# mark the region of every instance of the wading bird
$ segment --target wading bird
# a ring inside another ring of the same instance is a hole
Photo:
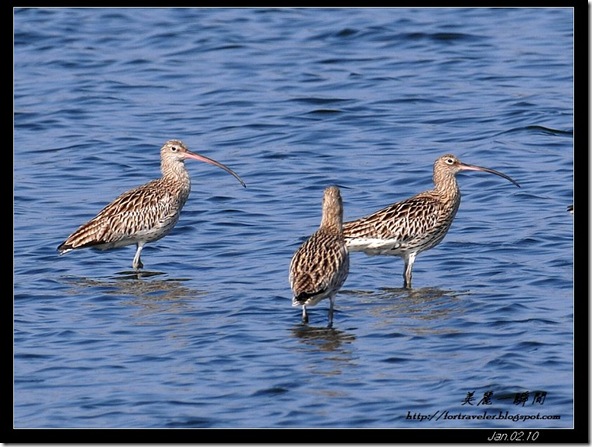
[[[81,226],[58,247],[59,254],[63,254],[73,250],[91,247],[106,250],[136,244],[137,247],[132,266],[136,271],[143,267],[140,256],[145,244],[161,239],[171,231],[179,220],[180,213],[190,193],[191,185],[190,177],[185,166],[185,160],[197,160],[220,167],[232,175],[245,187],[246,185],[236,173],[224,165],[210,158],[191,152],[180,140],[168,140],[160,150],[162,177],[123,193],[99,212],[96,216]]]
[[[319,227],[299,248],[294,254],[291,260],[289,272],[289,280],[293,295],[292,306],[302,306],[302,321],[308,322],[307,306],[313,306],[324,299],[329,299],[328,327],[332,327],[334,303],[335,296],[347,278],[349,270],[349,256],[342,230],[343,214],[343,206],[339,187],[331,186],[325,189],[323,198],[321,223]]]
[[[440,157],[435,161],[433,171],[434,188],[388,206],[364,217],[344,223],[343,229],[349,252],[360,251],[370,255],[390,255],[402,257],[404,261],[404,288],[411,288],[412,270],[415,259],[418,254],[434,247],[440,243],[447,233],[457,212],[461,199],[461,194],[456,178],[457,173],[463,171],[479,171],[491,173],[503,177],[519,187],[518,183],[510,177],[492,169],[466,164],[453,155],[447,154]]]

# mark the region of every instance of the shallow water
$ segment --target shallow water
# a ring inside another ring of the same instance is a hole
[[[574,422],[573,359],[573,218],[565,209],[573,200],[573,18],[571,8],[509,9],[265,9],[56,9],[15,9],[14,62],[14,428],[570,428]],[[337,298],[333,329],[326,329],[327,301],[310,309],[310,325],[300,323],[300,309],[292,307],[287,268],[297,246],[319,226],[322,189],[333,183],[341,187],[347,221],[431,187],[432,161],[450,151],[466,162],[502,171],[520,182],[520,190],[502,178],[474,171],[457,176],[464,198],[451,229],[441,245],[417,257],[412,291],[402,289],[402,260],[352,253],[350,275]],[[142,260],[148,273],[139,279],[130,273],[134,247],[105,252],[85,250],[58,257],[56,247],[75,229],[123,191],[159,176],[159,147],[168,139],[181,138],[189,148],[227,164],[247,182],[247,189],[216,167],[188,161],[194,189],[172,234],[144,249]]]

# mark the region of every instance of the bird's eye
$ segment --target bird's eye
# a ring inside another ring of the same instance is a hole
[[[450,165],[454,163],[454,160],[451,158],[447,158],[446,161],[446,163]]]
[[[171,150],[172,152],[176,152],[177,151],[177,147],[175,146],[171,146]]]

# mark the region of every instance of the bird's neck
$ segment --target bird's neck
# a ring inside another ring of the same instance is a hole
[[[323,213],[321,220],[321,227],[333,230],[337,232],[342,232],[343,218],[343,214],[342,210],[326,209]]]
[[[174,189],[178,189],[182,196],[188,197],[191,187],[191,182],[189,174],[183,161],[178,161],[174,162],[163,164],[161,168],[162,174],[162,180],[167,183],[174,185]]]
[[[446,173],[434,173],[434,192],[438,194],[444,201],[451,203],[456,203],[460,201],[460,197],[461,195],[456,178],[454,174]]]
[[[162,177],[170,179],[185,183],[190,181],[189,174],[185,166],[184,162],[180,161],[168,163],[162,165],[161,167]]]

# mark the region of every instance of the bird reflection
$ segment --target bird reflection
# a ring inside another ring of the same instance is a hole
[[[334,376],[342,374],[343,370],[352,368],[355,364],[352,347],[350,346],[355,340],[355,336],[340,330],[329,327],[314,327],[304,324],[298,324],[291,329],[293,337],[302,343],[304,351],[312,355],[309,362],[302,360],[307,364],[310,374],[324,376]],[[320,354],[323,359],[320,362],[315,354]],[[332,393],[335,391],[324,390],[323,393]]]
[[[398,288],[381,288],[380,298],[391,300],[394,298],[401,298],[404,300],[399,303],[409,310],[421,312],[424,311],[426,306],[434,306],[451,300],[455,301],[461,293],[450,290],[445,290],[432,287],[427,287],[408,290],[410,289]],[[425,316],[426,319],[432,319],[440,317],[436,309],[432,309]],[[447,313],[451,309],[442,309]],[[435,314],[432,312],[436,310]]]
[[[186,299],[205,294],[205,292],[201,292],[184,285],[185,279],[163,279],[137,280],[137,273],[131,276],[123,272],[116,277],[105,279],[75,278],[69,277],[66,281],[73,287],[69,293],[77,295],[83,295],[96,290],[104,297],[109,296],[127,298],[126,304],[137,305],[150,312],[162,310],[163,303],[167,303],[170,308],[182,308]],[[142,272],[142,277],[152,277],[160,274],[156,272]]]
[[[350,344],[355,340],[355,336],[331,327],[315,327],[303,324],[299,324],[292,328],[292,335],[300,341],[307,345],[313,346],[318,348],[322,351],[336,351],[340,350],[343,344]]]
[[[398,288],[382,288],[378,292],[358,291],[342,291],[346,293],[356,295],[361,305],[366,306],[367,310],[375,319],[379,325],[402,328],[406,327],[417,335],[424,334],[441,334],[459,332],[456,328],[451,328],[446,322],[460,313],[464,307],[458,305],[461,296],[469,294],[468,290],[463,292],[427,287],[414,289]]]
[[[140,270],[138,271],[123,271],[118,273],[118,278],[123,279],[137,279],[139,280],[143,278],[147,278],[155,276],[163,275],[165,272],[147,271]]]

